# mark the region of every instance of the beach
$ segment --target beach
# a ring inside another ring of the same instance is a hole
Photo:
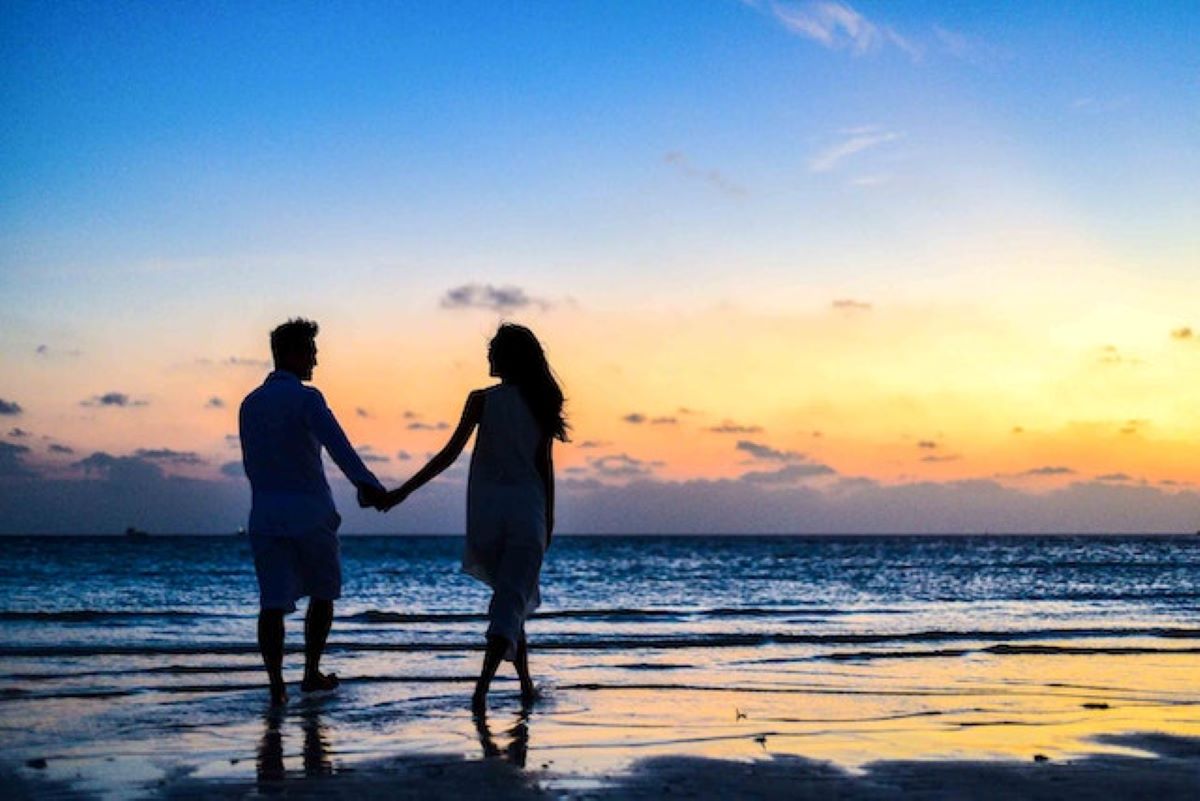
[[[830,798],[1192,798],[1200,784],[1200,634],[1194,626],[1198,549],[1184,538],[1073,538],[963,543],[954,560],[933,556],[940,545],[918,538],[866,539],[566,538],[546,576],[546,604],[529,625],[533,668],[544,698],[523,710],[509,668],[503,666],[485,723],[473,719],[467,707],[480,653],[480,595],[457,578],[453,538],[411,542],[346,539],[348,583],[325,662],[345,680],[334,694],[304,697],[296,685],[284,711],[268,708],[237,541],[195,540],[149,544],[10,541],[12,559],[0,579],[5,605],[0,653],[0,725],[5,733],[4,780],[18,797],[101,798]],[[57,558],[57,547],[73,554],[70,568],[59,565],[58,591],[44,574],[39,594],[27,579]],[[723,577],[727,589],[701,605],[697,593]],[[128,576],[126,583],[85,580],[109,571]],[[301,615],[292,615],[289,644],[298,646]],[[290,652],[287,673],[297,680],[301,655]],[[880,579],[872,559],[892,564]],[[462,592],[446,600],[446,583]]]

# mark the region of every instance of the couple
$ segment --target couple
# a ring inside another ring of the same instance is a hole
[[[501,379],[498,385],[469,393],[460,422],[446,446],[401,487],[388,492],[358,456],[318,390],[301,382],[310,380],[317,362],[317,323],[297,318],[278,326],[269,336],[276,369],[240,405],[239,424],[244,466],[252,488],[252,504],[248,528],[260,593],[258,641],[269,679],[271,704],[280,705],[288,699],[283,677],[284,619],[300,597],[310,597],[305,623],[305,666],[301,692],[330,691],[339,684],[335,674],[321,674],[319,665],[333,618],[333,601],[340,597],[341,575],[338,530],[340,522],[324,472],[320,451],[322,447],[358,490],[359,504],[386,512],[451,465],[478,426],[469,474],[467,532],[462,569],[492,587],[485,656],[472,700],[473,710],[484,713],[489,686],[502,659],[513,661],[520,680],[522,701],[532,703],[536,693],[529,673],[524,621],[539,602],[539,572],[554,526],[553,439],[567,441],[562,394],[536,337],[525,326],[502,324],[488,346],[490,374]]]

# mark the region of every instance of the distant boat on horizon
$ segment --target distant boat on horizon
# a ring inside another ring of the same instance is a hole
[[[150,535],[145,531],[132,526],[126,528],[124,535],[128,538],[133,539],[141,539],[148,538]]]

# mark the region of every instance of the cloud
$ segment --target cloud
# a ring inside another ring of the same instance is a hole
[[[0,399],[0,416],[16,416],[22,414],[24,410],[19,403],[2,399]]]
[[[355,411],[355,415],[360,418],[364,418],[367,419],[371,418],[370,412],[366,409],[362,407],[356,407]]]
[[[701,180],[724,195],[732,197],[740,197],[745,195],[746,191],[743,187],[732,181],[716,169],[703,169],[693,166],[684,154],[676,151],[665,153],[663,158],[664,162],[670,165],[686,177]]]
[[[714,433],[729,434],[753,434],[763,432],[763,427],[756,425],[747,425],[739,424],[730,420],[724,420],[718,425],[710,427],[707,430]]]
[[[922,449],[934,449],[938,448],[938,443],[934,441],[930,440],[921,440],[916,443],[917,448]]]
[[[645,422],[647,418],[644,414],[638,413],[630,413],[622,417],[622,421],[632,424],[639,425]]]
[[[806,458],[804,454],[792,451],[778,450],[767,445],[747,440],[739,440],[734,448],[749,454],[756,459],[789,462],[795,462],[802,461]]]
[[[501,314],[528,308],[538,308],[544,310],[550,308],[551,304],[547,301],[529,296],[523,289],[513,286],[496,286],[489,284],[472,284],[458,286],[447,291],[440,301],[441,308],[452,309],[477,308],[490,310]]]
[[[0,442],[0,477],[31,477],[37,474],[24,463],[24,456],[30,452],[29,446]]]
[[[1031,476],[1049,476],[1072,475],[1076,474],[1077,470],[1064,466],[1043,466],[1030,469],[1014,474],[1018,477]]]
[[[850,299],[835,299],[832,303],[832,308],[837,310],[850,312],[863,311],[868,311],[872,309],[872,303]]]
[[[8,436],[14,438],[25,438],[31,436],[30,432],[18,427],[14,427],[8,432]]]
[[[803,480],[823,476],[835,475],[837,471],[827,465],[818,463],[806,463],[804,464],[790,464],[774,471],[751,471],[742,475],[739,480],[752,483],[765,484],[790,484]]]
[[[412,455],[408,451],[404,450],[399,450],[396,455],[397,460],[402,461],[408,461],[412,459]]]
[[[921,49],[890,27],[875,24],[849,5],[841,2],[815,2],[793,3],[771,0],[767,3],[749,2],[754,7],[765,6],[771,15],[789,32],[814,42],[830,50],[846,50],[857,56],[878,50],[886,45],[894,46],[916,61],[921,57]]]
[[[896,140],[900,138],[900,134],[890,131],[880,130],[872,125],[843,132],[842,139],[814,156],[809,162],[809,171],[815,173],[826,173],[834,170],[845,160],[852,156]]]
[[[585,449],[596,449],[611,446],[612,442],[593,440],[585,440],[577,445],[578,448]]]
[[[1149,420],[1139,419],[1130,419],[1119,429],[1119,433],[1125,435],[1130,435],[1139,433],[1141,428],[1149,424]]]
[[[678,424],[678,420],[676,417],[666,416],[661,417],[656,417],[650,420],[650,425],[674,425]]]
[[[205,404],[205,408],[216,409],[223,409],[226,405],[224,401],[219,397],[213,396],[208,399]]]
[[[1197,338],[1195,333],[1191,327],[1185,326],[1170,330],[1170,338],[1181,341],[1190,341]]]
[[[1127,482],[1135,480],[1133,476],[1123,472],[1116,472],[1114,473],[1109,473],[1096,476],[1094,480],[1105,482]]]
[[[225,476],[238,479],[245,478],[245,471],[243,461],[230,461],[222,464],[220,468],[220,473]]]
[[[75,358],[81,356],[81,351],[77,349],[63,351],[59,351],[51,348],[45,344],[39,344],[34,350],[35,355],[40,358],[44,359],[56,357],[60,355]]]
[[[106,452],[98,451],[74,463],[74,467],[81,468],[89,475],[97,475],[106,479],[132,483],[155,481],[165,478],[163,472],[158,465],[149,460],[134,456],[115,456]]]
[[[363,445],[357,449],[357,453],[364,463],[383,463],[392,461],[389,456],[376,452],[372,446],[368,445]]]
[[[74,454],[75,450],[68,446],[56,443],[49,445],[49,450],[51,453],[64,454]]]
[[[132,456],[139,458],[156,462],[164,462],[182,465],[194,465],[203,464],[204,460],[196,453],[192,451],[177,451],[166,448],[158,448],[154,449],[138,448]]]
[[[1102,347],[1098,360],[1100,364],[1109,365],[1130,365],[1132,366],[1144,364],[1144,360],[1137,357],[1123,355],[1116,346],[1110,344]]]
[[[224,443],[230,447],[240,447],[240,436],[237,434],[228,434],[224,436]]]
[[[600,476],[606,478],[625,478],[646,476],[653,472],[654,468],[661,466],[662,462],[642,460],[623,453],[590,458],[588,462],[590,467]]]
[[[920,461],[924,463],[941,463],[958,461],[962,459],[961,455],[930,455],[921,458]]]
[[[449,428],[449,423],[442,421],[435,423],[426,423],[418,421],[407,424],[407,429],[415,431],[441,431]]]
[[[117,407],[121,408],[130,407],[147,406],[148,402],[141,400],[135,400],[125,393],[117,392],[109,392],[101,395],[94,396],[87,400],[81,402],[81,405],[91,407]]]

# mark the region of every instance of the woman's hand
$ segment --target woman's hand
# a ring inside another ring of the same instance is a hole
[[[382,506],[381,511],[387,512],[404,501],[408,497],[409,493],[403,486],[387,493]]]

